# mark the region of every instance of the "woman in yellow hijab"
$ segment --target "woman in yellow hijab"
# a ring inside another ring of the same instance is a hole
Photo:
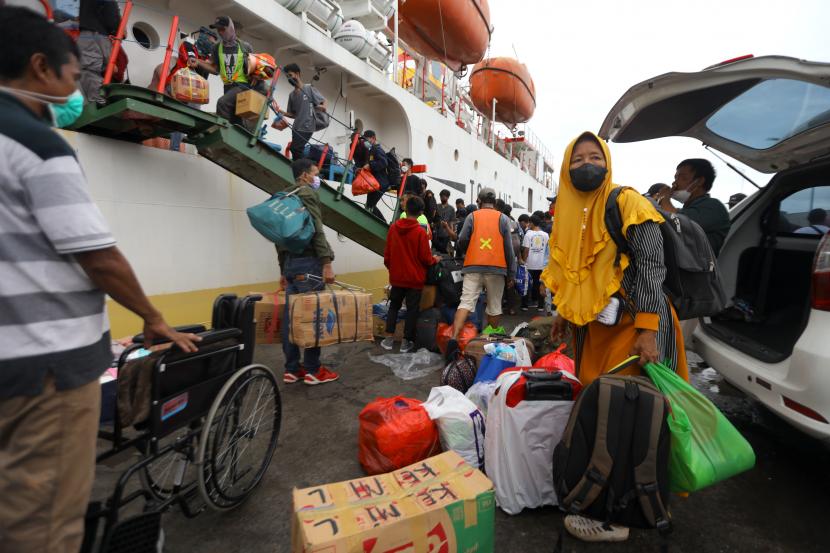
[[[579,378],[585,386],[630,356],[640,355],[640,364],[667,360],[679,375],[689,380],[682,334],[676,314],[662,288],[666,273],[663,255],[662,236],[658,225],[664,220],[649,201],[632,189],[625,189],[616,197],[629,254],[619,252],[605,224],[606,203],[613,189],[610,152],[606,143],[591,132],[585,132],[570,143],[564,154],[551,241],[549,262],[541,277],[545,285],[553,294],[558,314],[552,330],[553,340],[561,340],[568,323],[572,326],[576,367]],[[569,533],[585,541],[622,541],[628,538],[628,528],[607,524],[577,515],[567,515],[564,524]],[[630,367],[621,374],[639,374],[639,367]]]
[[[575,360],[580,379],[586,385],[631,355],[640,355],[640,364],[668,360],[677,373],[689,380],[682,335],[676,315],[662,287],[666,272],[663,257],[662,238],[658,225],[664,220],[648,200],[632,189],[625,189],[617,199],[630,254],[619,254],[605,224],[605,205],[613,188],[610,152],[606,143],[591,132],[585,132],[570,143],[564,154],[548,266],[542,274],[543,283],[553,292],[558,314],[553,331],[554,339],[561,339],[567,323],[573,326]],[[639,367],[625,369],[622,374],[639,374]]]

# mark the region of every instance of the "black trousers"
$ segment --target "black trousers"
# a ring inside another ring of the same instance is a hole
[[[367,211],[371,212],[377,217],[385,222],[386,221],[382,213],[377,207],[377,205],[385,193],[382,189],[377,191],[368,193],[365,207]]]
[[[529,287],[528,294],[522,297],[522,307],[528,307],[529,300],[536,303],[537,307],[541,308],[544,307],[545,300],[545,296],[540,293],[541,278],[542,270],[527,270],[530,282]]]
[[[389,297],[390,304],[387,315],[386,326],[387,333],[394,334],[397,323],[398,313],[405,299],[407,309],[404,330],[404,339],[411,341],[415,340],[417,320],[419,313],[419,307],[422,289],[405,288],[392,286]]]
[[[292,129],[292,139],[290,147],[291,157],[294,161],[298,160],[304,157],[304,150],[305,146],[309,141],[313,133],[314,132],[309,132],[297,131]]]

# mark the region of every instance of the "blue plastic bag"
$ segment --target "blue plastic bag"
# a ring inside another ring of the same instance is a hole
[[[519,265],[517,268],[515,282],[515,289],[521,297],[526,296],[529,290],[530,281],[530,277],[528,271],[524,265]]]
[[[280,193],[275,194],[270,198],[262,203],[247,209],[247,213],[252,226],[267,239],[274,243],[282,250],[287,250],[293,253],[302,253],[310,242],[315,232],[313,220],[300,199],[293,193]]]
[[[495,381],[504,369],[512,368],[516,366],[516,360],[509,361],[490,355],[485,355],[482,359],[477,371],[474,383],[486,381]]]

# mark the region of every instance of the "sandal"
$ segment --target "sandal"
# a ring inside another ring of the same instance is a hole
[[[608,524],[598,521],[577,515],[567,515],[564,520],[564,525],[567,531],[573,536],[583,541],[590,542],[619,542],[627,540],[629,536],[629,529],[626,527]]]

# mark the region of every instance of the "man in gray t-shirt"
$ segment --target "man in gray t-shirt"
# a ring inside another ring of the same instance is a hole
[[[315,110],[325,112],[327,108],[326,100],[315,87],[302,83],[300,69],[297,64],[291,63],[284,68],[289,81],[294,87],[289,96],[286,110],[280,112],[283,116],[294,119],[292,127],[291,153],[292,159],[296,160],[303,157],[303,150],[315,130]]]

